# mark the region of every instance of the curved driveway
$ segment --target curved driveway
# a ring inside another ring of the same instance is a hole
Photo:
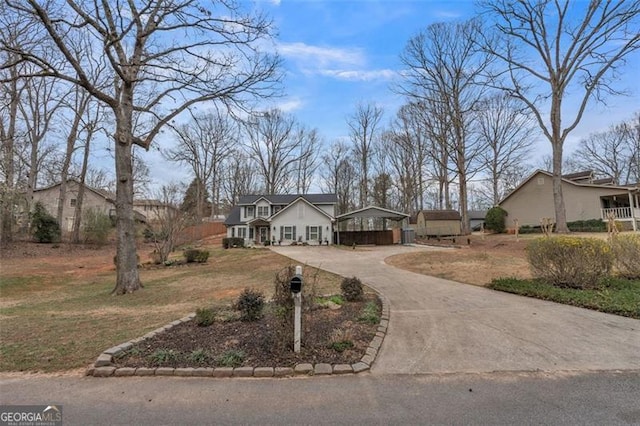
[[[361,247],[354,251],[330,247],[290,246],[271,249],[304,264],[311,265],[344,276],[357,276],[365,283],[381,292],[390,302],[390,321],[387,335],[371,372],[381,374],[402,374],[513,371],[535,371],[640,370],[640,321],[632,319],[495,291],[484,288],[404,271],[385,264],[384,259],[390,255],[431,248],[398,246],[376,247]]]

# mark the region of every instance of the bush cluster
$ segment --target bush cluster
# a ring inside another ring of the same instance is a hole
[[[630,279],[640,279],[640,235],[634,234],[627,234],[623,235],[619,235],[614,238],[611,245],[614,259],[614,264],[618,274],[622,277]]]
[[[48,243],[57,242],[60,240],[61,232],[60,227],[55,217],[48,213],[42,202],[36,202],[34,209],[31,215],[31,224],[33,235],[37,242],[42,243]]]
[[[110,231],[113,227],[112,221],[108,215],[98,210],[90,208],[83,213],[83,234],[84,242],[88,244],[103,245],[107,243]]]
[[[361,300],[363,296],[363,286],[361,281],[355,277],[350,278],[344,278],[341,284],[341,289],[343,297],[348,301],[352,302]]]
[[[564,236],[558,236],[551,238],[542,238],[531,241],[527,248],[528,259],[534,277],[539,278],[554,286],[584,289],[597,287],[602,279],[609,275],[612,268],[614,257],[610,246],[604,241],[599,239]]]
[[[569,222],[567,224],[568,229],[573,232],[607,232],[607,223],[600,219],[591,219],[589,220],[584,220]]]
[[[493,231],[497,233],[503,233],[506,228],[506,220],[507,212],[499,206],[497,206],[488,210],[485,219],[485,226],[487,230]]]
[[[244,247],[244,239],[242,238],[236,237],[232,237],[230,238],[223,238],[222,243],[224,249],[239,247]]]
[[[214,309],[210,308],[200,308],[196,310],[196,314],[195,321],[198,326],[205,327],[212,325],[215,321],[215,313]]]
[[[259,291],[248,288],[245,288],[238,298],[234,306],[236,310],[240,311],[241,315],[241,320],[246,321],[255,321],[262,317],[262,313],[265,302],[263,293]]]
[[[183,251],[183,255],[187,263],[191,263],[195,262],[200,263],[206,263],[209,257],[210,253],[209,251],[196,249],[188,249]]]

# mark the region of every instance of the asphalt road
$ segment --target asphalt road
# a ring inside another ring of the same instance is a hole
[[[62,405],[64,425],[156,425],[297,424],[374,424],[389,425],[412,424],[518,425],[529,424],[597,425],[640,424],[640,372],[606,372],[578,374],[556,373],[509,373],[438,375],[377,375],[369,373],[348,376],[277,379],[230,379],[147,377],[111,378],[38,377],[0,378],[0,403],[5,404],[33,404]]]

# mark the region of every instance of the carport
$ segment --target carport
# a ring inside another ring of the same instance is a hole
[[[401,226],[393,229],[386,229],[386,220],[401,222],[408,219],[410,215],[403,213],[375,206],[369,206],[364,208],[343,214],[336,217],[336,231],[334,236],[334,240],[337,244],[350,245],[356,244],[361,245],[367,245],[371,244],[380,245],[388,245],[400,243],[401,237]],[[359,219],[361,227],[365,222],[367,225],[367,229],[347,231],[340,231],[339,223],[354,220],[354,227]],[[377,227],[383,229],[374,229]]]

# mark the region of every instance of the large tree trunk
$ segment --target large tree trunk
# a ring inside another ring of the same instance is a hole
[[[115,147],[116,179],[116,214],[117,248],[116,258],[117,280],[113,293],[118,294],[132,293],[142,288],[137,267],[136,239],[133,204],[132,136],[132,98],[125,95],[121,106],[117,112],[116,124]]]
[[[569,231],[567,225],[565,205],[563,196],[562,185],[562,144],[558,143],[553,145],[553,173],[552,182],[555,213],[556,225],[556,232],[561,233],[568,233]]]
[[[10,82],[10,99],[8,123],[7,129],[2,129],[2,148],[4,160],[5,186],[1,201],[1,210],[0,245],[5,246],[13,241],[13,212],[15,197],[14,166],[14,143],[19,96],[17,85],[17,78],[15,78],[15,69],[11,68],[11,73],[14,78]]]

